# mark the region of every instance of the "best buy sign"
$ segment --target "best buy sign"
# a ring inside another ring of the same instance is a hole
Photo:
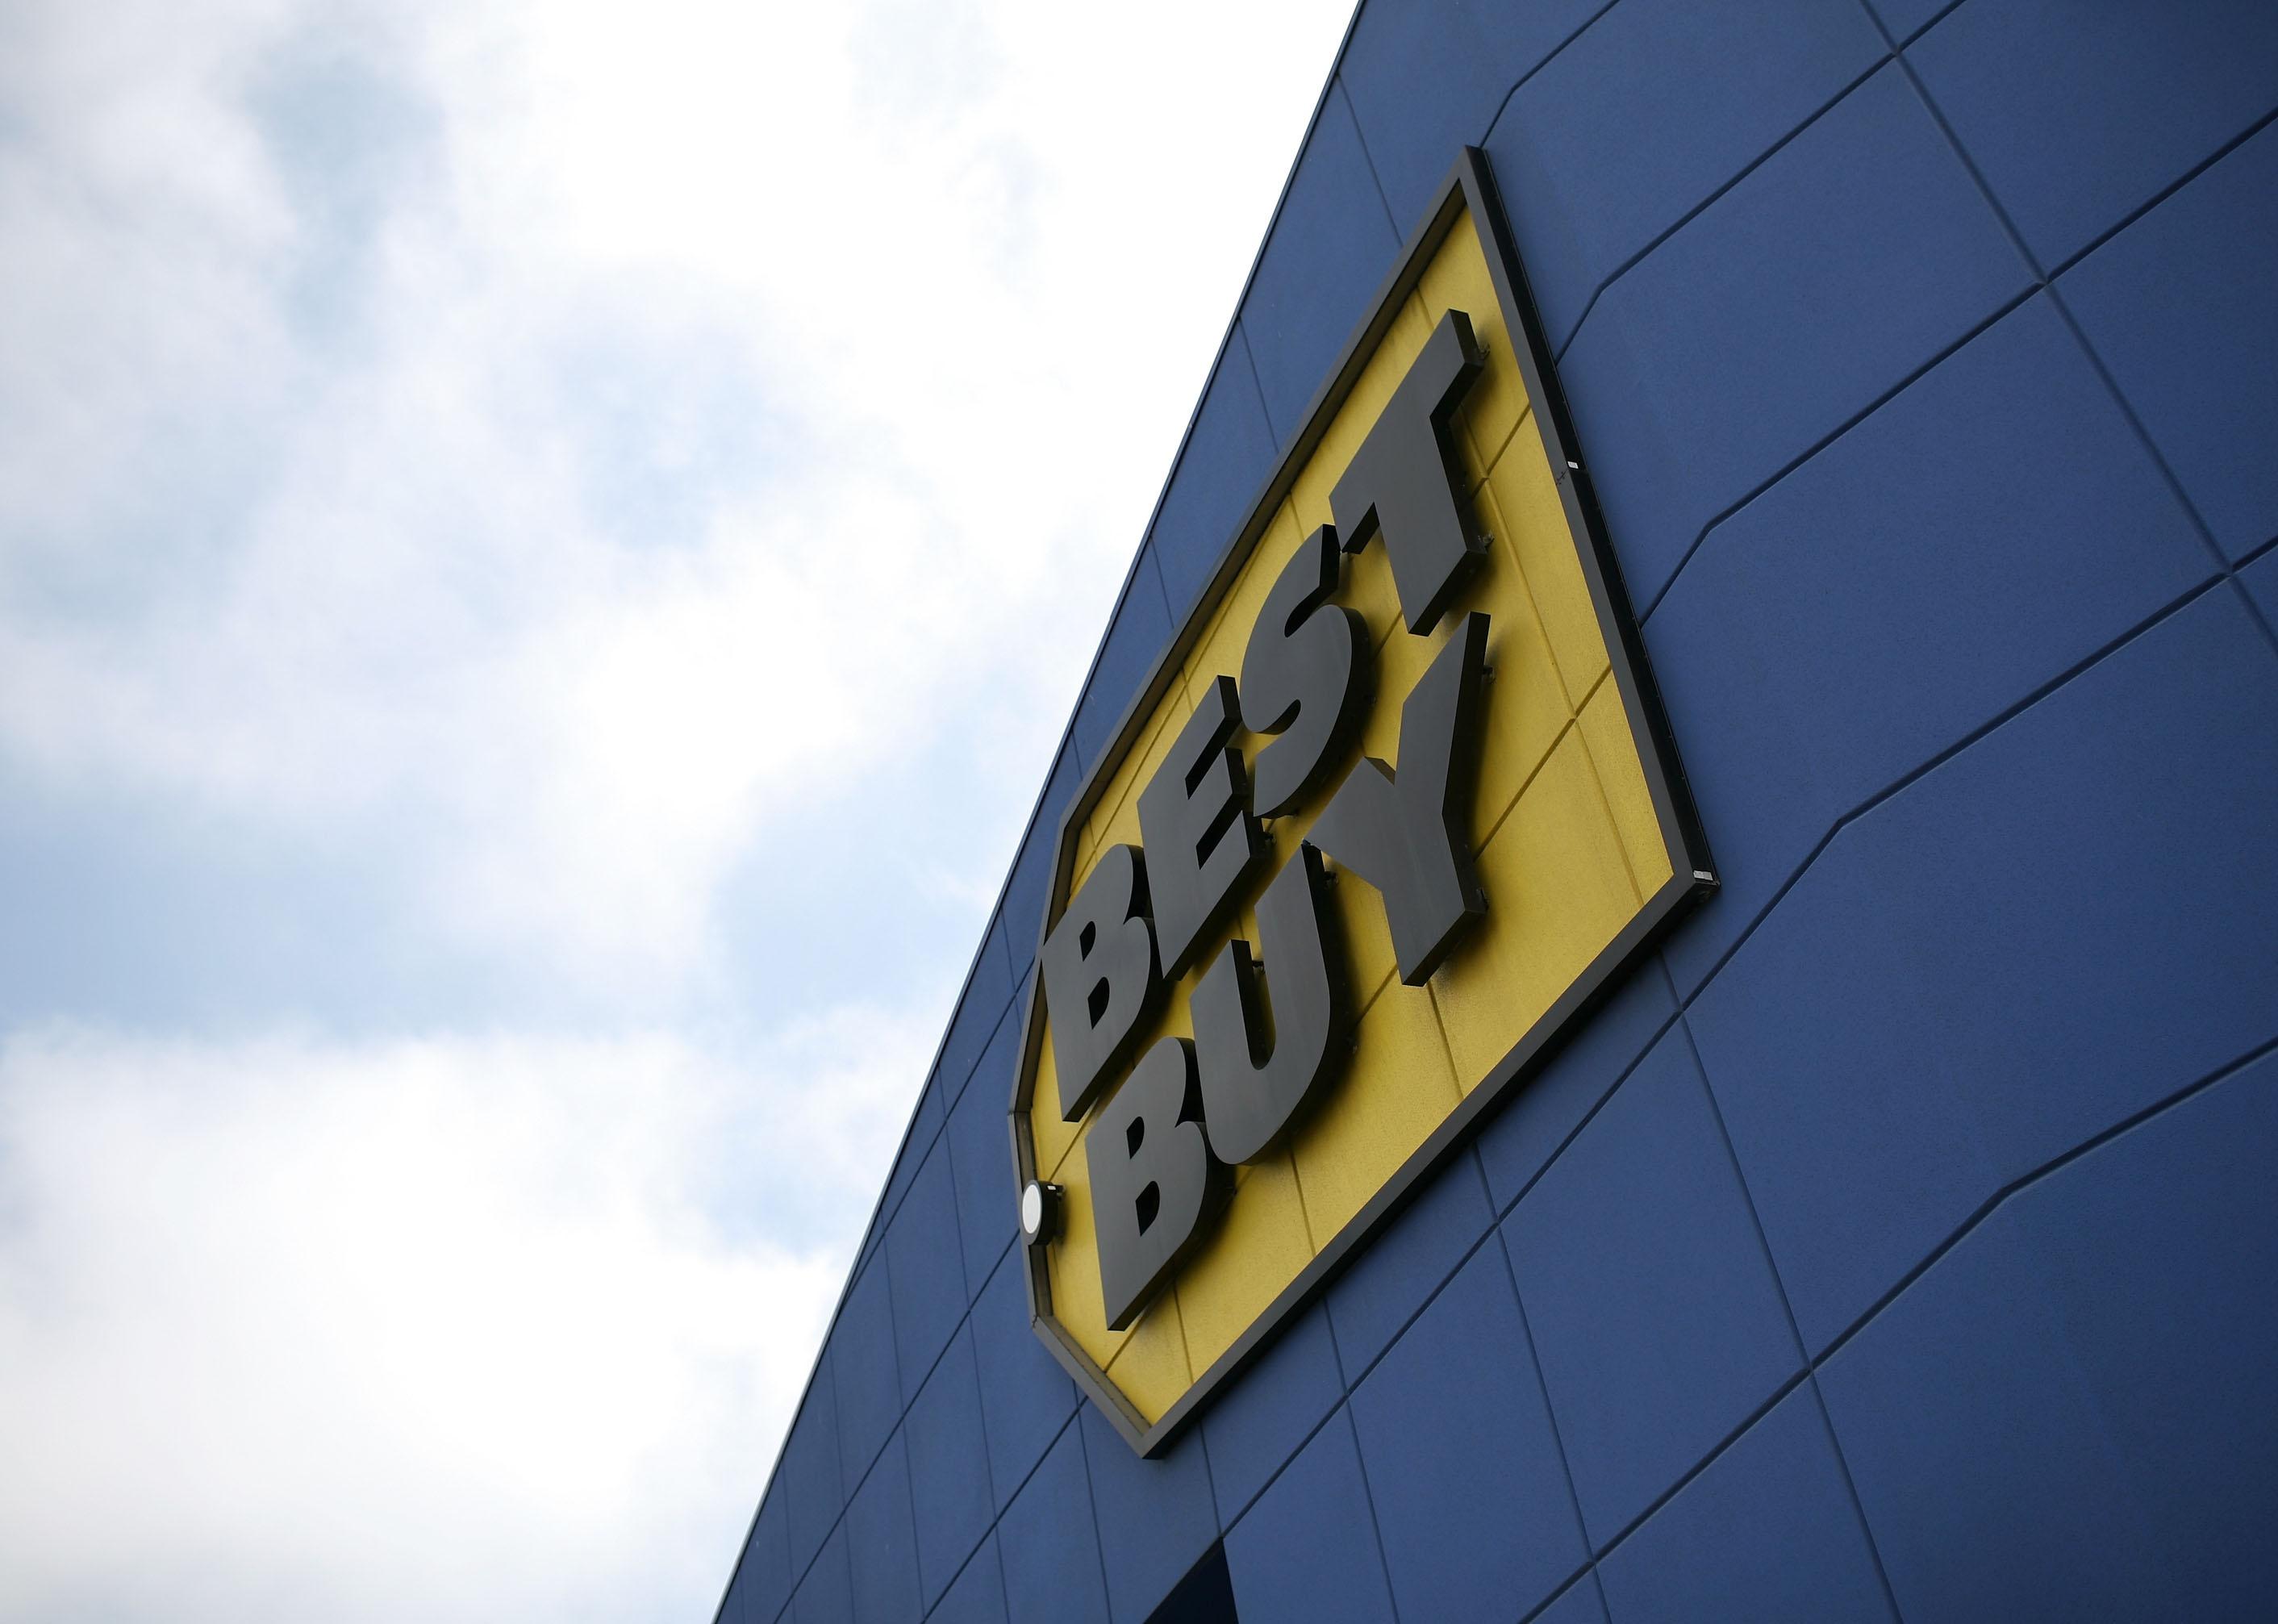
[[[1230,546],[1207,593],[1163,658],[1064,821],[1012,1117],[1034,1319],[1044,1341],[1135,1447],[1151,1453],[1308,1298],[1685,906],[1714,883],[1482,154],[1466,151]]]

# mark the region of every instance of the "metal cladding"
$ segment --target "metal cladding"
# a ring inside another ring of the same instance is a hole
[[[1420,3],[1357,12],[1165,486],[1064,738],[722,1608],[724,1624],[840,1618],[1869,1619],[2278,1617],[2278,1375],[2269,1286],[2278,1258],[2278,7],[2237,0],[2137,6],[1934,0],[1525,8]],[[1100,986],[1031,969],[1035,945],[1069,915],[1160,923],[1089,900],[1120,846],[1163,862],[1138,800],[1224,677],[1242,721],[1216,742],[1214,795],[1240,757],[1264,847],[1103,1062],[1079,1061],[1089,1106],[1063,1116],[1060,1023]],[[1438,803],[1483,902],[1418,984],[1365,848],[1339,799],[1414,790],[1419,725],[1474,614],[1487,617],[1467,787]],[[1110,1282],[1098,1168],[1170,1145],[1185,1168],[1123,1168],[1134,1270]]]

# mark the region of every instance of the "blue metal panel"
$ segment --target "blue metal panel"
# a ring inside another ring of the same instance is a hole
[[[1882,69],[1695,218],[1600,296],[1560,367],[1633,604],[1647,613],[1704,529],[2029,290],[2029,272],[1964,168],[1896,66]],[[1509,200],[1523,237],[1527,202]]]
[[[1830,1411],[1902,1610],[1908,1617],[2259,1618],[2278,1613],[2278,1549],[2268,1538],[2270,1508],[2278,1502],[2278,1317],[2267,1283],[2278,1276],[2278,1185],[2269,1176],[2269,1148],[2278,1141],[2278,1060],[2265,1058],[2014,1194],[1828,1362],[1822,1377]]]
[[[894,1305],[893,1321],[904,1399],[912,1399],[966,1311],[967,1298],[948,1153],[938,1144],[924,1163],[891,1229],[886,1251]]]
[[[891,1172],[874,1229],[866,1237],[859,1268],[878,1251],[911,1182],[936,1139],[944,1115],[960,1098],[978,1057],[1012,1000],[1013,985],[1002,916],[991,920],[953,1013],[933,1070],[922,1090],[908,1130]]]
[[[1884,1624],[1894,1617],[1863,1525],[1815,1390],[1808,1384],[1793,1390],[1600,1563],[1599,1573],[1613,1616],[1626,1624],[1687,1624],[1701,1619],[1747,1620],[1753,1624]]]
[[[921,1088],[911,1122],[895,1160],[857,1267],[866,1266],[883,1248],[889,1231],[911,1184],[939,1136],[944,1108],[938,1074],[929,1076]]]
[[[1332,85],[1257,267],[1241,316],[1277,447],[1295,433],[1302,411],[1325,381],[1325,374],[1391,266],[1399,242],[1379,194],[1342,92]]]
[[[1476,1159],[1467,1152],[1441,1170],[1389,1230],[1380,1236],[1333,1286],[1327,1298],[1338,1350],[1353,1383],[1359,1380],[1493,1225],[1494,1217]]]
[[[802,1580],[794,1598],[792,1615],[799,1624],[851,1624],[854,1618],[852,1577],[843,1528],[835,1529]]]
[[[1503,1230],[1585,1524],[1594,1544],[1601,1545],[1631,1524],[1800,1368],[1801,1355],[1686,1036],[1681,1028],[1666,1034],[1515,1209]]]
[[[1596,1571],[1586,1573],[1530,1620],[1530,1624],[1607,1624],[1608,1615]]]
[[[990,1527],[993,1511],[975,1364],[970,1333],[960,1330],[911,1406],[906,1424],[909,1453],[911,1493],[916,1514],[918,1569],[928,1606],[939,1597]]]
[[[2270,861],[2278,810],[2278,656],[2234,593],[2212,590],[1845,829],[1699,999],[1691,1023],[1808,1345],[1822,1349],[2011,1180],[2278,1034],[2278,865]]]
[[[819,1364],[803,1405],[786,1437],[776,1476],[787,1511],[791,1567],[794,1574],[805,1573],[836,1523],[845,1502],[835,1413],[831,1361],[827,1358]]]
[[[1350,1407],[1374,1501],[1393,1592],[1403,1618],[1449,1619],[1522,1615],[1581,1567],[1587,1554],[1502,1247],[1493,1243],[1479,1249],[1355,1391]]]
[[[1008,1009],[974,1069],[974,1080],[952,1113],[946,1136],[955,1184],[959,1229],[967,1280],[976,1283],[986,1280],[1017,1233],[1016,1184],[1007,1117],[1021,1030],[1016,1013]]]
[[[969,1559],[929,1619],[930,1624],[1005,1624],[1008,1615],[996,1536],[992,1534]]]
[[[1109,1618],[1093,1505],[1086,1475],[1082,1429],[1071,1421],[1004,1514],[997,1528],[1008,1613],[1013,1624],[1105,1624]]]
[[[834,1376],[840,1459],[850,1479],[860,1479],[901,1416],[904,1402],[895,1352],[893,1314],[886,1260],[880,1257],[863,1269],[850,1289],[829,1343]]]
[[[1078,1401],[1074,1386],[1043,1348],[1030,1327],[1021,1258],[1014,1254],[1002,1261],[975,1302],[969,1320],[977,1365],[990,1471],[998,1511],[1010,1502],[1061,1429]]]
[[[772,1624],[788,1604],[791,1590],[787,1527],[780,1489],[766,1496],[739,1561],[722,1614],[723,1624]]]
[[[1516,8],[1486,0],[1372,0],[1361,9],[1339,72],[1392,217],[1404,226],[1420,216],[1462,145],[1483,142],[1513,87],[1606,9],[1609,0],[1552,0]]]
[[[1237,323],[1212,374],[1153,524],[1150,538],[1173,620],[1182,620],[1195,602],[1273,464],[1275,441],[1265,413],[1244,338]]]
[[[1869,11],[1878,17],[1892,39],[1902,45],[1921,33],[1926,27],[1953,8],[1961,0],[1868,0]]]
[[[2278,550],[2261,557],[2241,572],[2240,578],[2259,610],[2267,625],[2278,631]]]
[[[1152,547],[1143,548],[1115,610],[1089,680],[1077,706],[1069,737],[1081,763],[1087,770],[1103,754],[1173,630]]]
[[[1117,1618],[1145,1618],[1215,1540],[1219,1528],[1202,1433],[1191,1432],[1156,1460],[1138,1459],[1095,1407],[1085,1404],[1080,1413],[1101,1551],[1112,1609]]]
[[[2083,0],[1969,0],[1925,34],[1906,51],[1933,99],[2043,268],[2050,271],[2074,257],[2278,105],[2278,10],[2261,0],[2162,0],[2156,5],[2092,4]]]
[[[2227,555],[2238,560],[2278,534],[2278,127],[2267,127],[2060,279],[2059,291]]]
[[[1477,1145],[1495,1210],[1508,1210],[1678,1014],[1667,976],[1657,960],[1641,966],[1483,1132]]]
[[[1014,989],[1003,940],[1002,924],[994,923],[953,1015],[935,1069],[944,1107],[952,1109],[961,1096],[972,1072],[1012,1001]]]
[[[1714,745],[1688,754],[1689,776],[1716,853],[1724,890],[1665,950],[1681,992],[1693,990],[1840,819],[2212,577],[2215,562],[2073,334],[2039,296],[1969,343],[1711,533],[1649,624],[1647,642],[1678,736]]]
[[[845,1521],[855,1615],[860,1624],[906,1624],[921,1616],[908,1467],[901,1436],[898,1433],[889,1443],[849,1504]]]
[[[1027,984],[1040,937],[1049,889],[1050,868],[1062,818],[1079,785],[1081,770],[1072,745],[1064,745],[1049,775],[1037,808],[1013,862],[1006,884],[1001,912],[1019,1006],[1018,991]]]
[[[1247,1379],[1214,1406],[1204,1424],[1207,1454],[1219,1521],[1226,1527],[1241,1519],[1256,1497],[1344,1397],[1345,1387],[1326,1309],[1317,1306],[1283,1334]]]
[[[1592,25],[1513,95],[1487,145],[1509,207],[1541,316],[1553,347],[1563,347],[1597,291],[1664,234],[1854,84],[1888,55],[1885,42],[1862,9],[1816,0],[1767,0],[1753,6],[1701,5],[1692,0],[1624,0]]]
[[[1369,1624],[1395,1618],[1349,1417],[1340,1408],[1226,1537],[1226,1556],[1242,1624],[1331,1624],[1343,1620]]]

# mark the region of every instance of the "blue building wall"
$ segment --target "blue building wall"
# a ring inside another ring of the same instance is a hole
[[[1370,0],[1354,21],[1051,774],[721,1610],[722,1620],[1143,1619],[1217,1541],[1244,1620],[2278,1616],[2278,8],[2262,0]],[[1057,820],[1462,143],[1490,152],[1725,887],[1166,1459],[1141,1462],[1078,1398],[1025,1323],[1004,1115]]]

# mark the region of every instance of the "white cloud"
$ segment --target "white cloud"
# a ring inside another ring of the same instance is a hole
[[[168,852],[218,844],[337,866],[310,888],[387,898],[387,944],[334,939],[262,895],[340,986],[374,985],[342,1028],[398,1030],[392,965],[471,966],[463,1008],[536,982],[557,1026],[348,1040],[313,1027],[289,985],[241,1023],[268,1038],[121,1035],[128,1021],[0,1033],[0,1616],[48,1619],[699,1617],[719,1590],[963,968],[815,952],[895,929],[905,891],[967,909],[976,935],[1218,341],[1349,8],[1340,0],[1105,11],[1028,0],[746,6],[518,0],[22,0],[0,9],[0,776],[106,831],[165,818]],[[90,946],[81,1009],[124,1011],[116,965]],[[822,827],[860,862],[817,877],[789,831]],[[801,1019],[754,966],[799,966]],[[741,894],[777,898],[783,917],[725,917]]]
[[[787,1037],[746,1074],[663,1035],[608,1041],[450,1040],[343,1048],[306,1039],[218,1047],[50,1031],[0,1050],[0,1617],[174,1620],[701,1617],[717,1593],[843,1278],[852,1219],[898,1127],[906,1079],[929,1040],[906,1023],[848,1010]],[[699,1198],[729,1186],[799,1202],[833,1238],[789,1245]]]
[[[0,148],[0,419],[1,748],[59,782],[159,789],[233,818],[387,833],[422,920],[455,939],[549,961],[593,991],[673,983],[706,961],[715,885],[787,797],[913,792],[893,766],[914,742],[947,728],[1014,772],[925,786],[944,816],[986,821],[969,880],[993,881],[1184,422],[1334,38],[1342,7],[1160,7],[1137,21],[1060,6],[516,5],[20,9],[8,86],[23,127]],[[357,108],[353,142],[326,132]]]

